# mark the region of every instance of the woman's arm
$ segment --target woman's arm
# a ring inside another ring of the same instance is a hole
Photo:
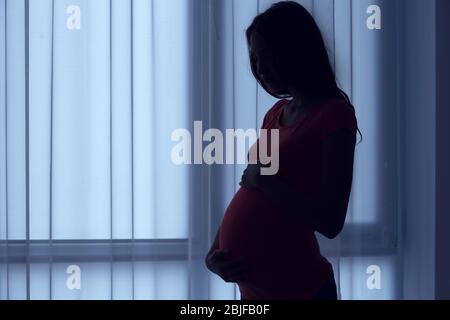
[[[353,171],[353,166],[356,137],[347,130],[339,130],[324,140],[322,150],[322,165],[320,201],[315,201],[306,194],[293,189],[276,176],[260,176],[260,165],[249,165],[242,180],[244,186],[258,188],[268,196],[277,206],[282,208],[292,219],[301,221],[330,239],[335,238],[341,231],[344,224],[351,190]]]

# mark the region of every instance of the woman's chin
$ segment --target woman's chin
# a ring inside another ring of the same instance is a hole
[[[283,89],[279,87],[275,86],[268,86],[268,90],[269,89],[271,93],[278,95],[282,93],[283,91]]]
[[[263,79],[264,86],[269,93],[277,95],[278,94],[284,94],[282,93],[286,90],[280,85],[278,85],[276,81],[269,81],[265,79]]]
[[[272,91],[277,91],[279,90],[278,86],[275,85],[267,82],[265,82],[265,87],[271,91],[274,92]]]

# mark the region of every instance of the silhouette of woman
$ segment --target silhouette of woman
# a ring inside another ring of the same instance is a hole
[[[352,183],[354,153],[358,128],[355,110],[346,94],[338,87],[320,31],[313,18],[304,7],[294,1],[283,1],[273,5],[266,11],[256,16],[246,32],[252,72],[259,83],[270,94],[280,100],[265,114],[262,129],[279,130],[279,170],[276,175],[260,175],[261,163],[249,164],[242,176],[240,188],[228,206],[214,242],[205,259],[208,269],[217,274],[226,282],[237,282],[243,300],[338,299],[332,265],[321,255],[315,231],[331,239],[335,238],[343,229]]]

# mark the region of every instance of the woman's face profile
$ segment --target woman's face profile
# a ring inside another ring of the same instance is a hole
[[[268,47],[264,39],[261,35],[254,31],[250,37],[250,54],[254,62],[255,71],[259,77],[266,87],[266,88],[275,93],[283,91],[285,87],[282,83],[277,76],[273,62],[272,49]]]

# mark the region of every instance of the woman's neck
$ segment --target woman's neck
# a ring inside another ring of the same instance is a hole
[[[306,109],[311,105],[312,105],[321,100],[320,98],[311,97],[304,95],[294,95],[292,100],[291,100],[289,104],[286,105],[286,108],[289,113],[294,113],[305,110]]]

